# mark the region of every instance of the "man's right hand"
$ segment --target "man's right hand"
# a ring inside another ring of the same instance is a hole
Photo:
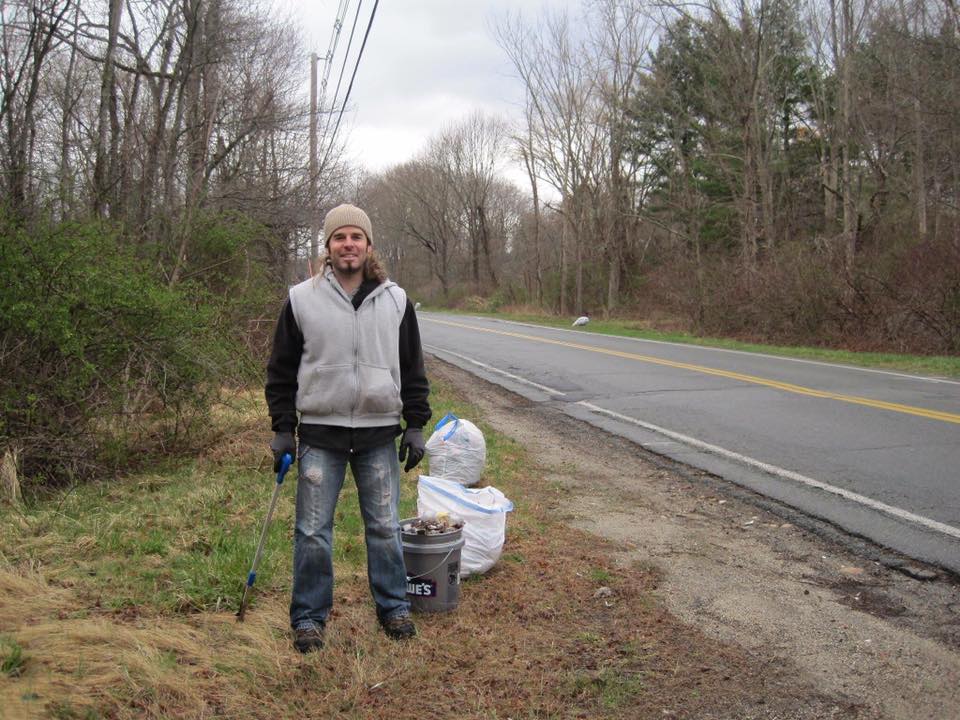
[[[289,453],[292,458],[296,458],[296,442],[292,432],[276,432],[270,446],[273,454],[274,462],[274,472],[279,472],[280,470],[283,455]]]

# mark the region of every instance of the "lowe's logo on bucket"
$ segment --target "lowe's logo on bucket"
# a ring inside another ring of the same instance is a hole
[[[437,597],[437,587],[435,582],[428,578],[421,579],[417,582],[412,582],[408,576],[407,581],[407,589],[406,594],[421,597]]]

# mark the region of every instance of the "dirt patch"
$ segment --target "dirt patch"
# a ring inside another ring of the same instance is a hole
[[[792,717],[805,698],[813,717],[956,718],[960,700],[960,588],[950,577],[923,583],[853,550],[864,544],[846,540],[836,530],[807,521],[788,510],[703,473],[676,466],[628,442],[570,418],[550,405],[533,403],[442,362],[430,360],[429,373],[452,384],[475,406],[490,426],[521,443],[542,464],[543,480],[556,490],[545,501],[548,510],[571,526],[607,540],[621,568],[647,567],[661,579],[655,593],[672,617],[699,633],[747,653],[755,667],[780,668],[777,684],[761,679],[748,689],[761,705],[742,709],[729,717]],[[678,654],[678,673],[698,672],[693,655]],[[783,707],[787,695],[802,700]],[[728,717],[701,713],[694,717]]]
[[[868,585],[847,580],[841,580],[833,583],[832,588],[837,595],[837,600],[848,607],[867,613],[879,618],[892,618],[901,616],[908,611],[906,606],[898,600]]]

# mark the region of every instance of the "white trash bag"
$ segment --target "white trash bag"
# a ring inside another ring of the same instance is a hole
[[[448,413],[437,424],[425,447],[430,459],[430,473],[432,477],[439,477],[458,482],[462,485],[473,486],[479,482],[484,468],[486,457],[485,441],[482,433],[471,421],[459,418],[452,413]]]
[[[457,482],[432,476],[420,475],[418,483],[418,516],[426,516],[444,512],[463,519],[464,523],[462,534],[464,544],[461,553],[460,576],[465,577],[473,573],[481,574],[492,568],[501,555],[505,538],[506,514],[514,509],[513,503],[499,490],[493,487],[467,488]]]

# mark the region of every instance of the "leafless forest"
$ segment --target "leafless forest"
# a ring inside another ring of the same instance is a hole
[[[960,174],[960,15],[952,0],[861,0],[684,4],[607,0],[584,3],[582,15],[495,19],[497,39],[527,87],[526,123],[512,128],[499,118],[475,115],[431,138],[419,158],[372,178],[344,166],[320,137],[315,197],[310,194],[306,57],[294,29],[270,19],[265,10],[228,0],[73,2],[3,2],[2,175],[9,212],[16,218],[68,221],[103,217],[119,228],[122,241],[144,249],[164,283],[175,284],[186,274],[216,282],[229,258],[205,252],[203,231],[229,213],[262,227],[242,248],[248,260],[278,269],[308,251],[312,216],[340,198],[355,198],[371,207],[381,229],[379,246],[397,279],[434,301],[455,302],[467,294],[555,311],[639,314],[650,306],[680,316],[700,331],[746,331],[808,341],[844,339],[873,346],[952,352],[958,349],[958,269]],[[529,169],[529,187],[512,187],[499,173],[509,157]],[[328,118],[337,108],[320,108],[321,134]]]
[[[308,271],[319,216],[346,199],[365,205],[374,219],[377,251],[412,296],[435,304],[628,317],[701,333],[869,349],[952,354],[960,351],[960,10],[953,0],[757,0],[690,4],[633,0],[587,0],[571,15],[492,17],[490,30],[527,89],[523,122],[477,113],[427,139],[415,159],[374,175],[346,164],[333,129],[340,109],[329,95],[314,112],[308,89],[309,57],[293,26],[272,16],[268,6],[230,0],[0,0],[3,25],[0,52],[0,262],[5,288],[0,292],[1,448],[30,473],[69,474],[100,465],[133,437],[186,438],[217,385],[257,375],[282,289]],[[507,161],[525,167],[529,181],[519,188],[503,175]],[[169,410],[171,424],[163,432],[143,419]]]
[[[526,118],[519,127],[506,127],[498,118],[475,116],[431,139],[422,157],[368,181],[362,188],[391,242],[385,247],[400,278],[438,300],[461,301],[465,294],[485,298],[479,305],[524,305],[569,315],[582,313],[671,320],[697,332],[868,349],[949,353],[960,351],[960,45],[957,7],[949,0],[828,0],[683,4],[612,0],[584,4],[585,17],[500,18],[495,33],[526,86]],[[530,184],[521,190],[497,177],[496,158],[509,154],[527,169]]]

